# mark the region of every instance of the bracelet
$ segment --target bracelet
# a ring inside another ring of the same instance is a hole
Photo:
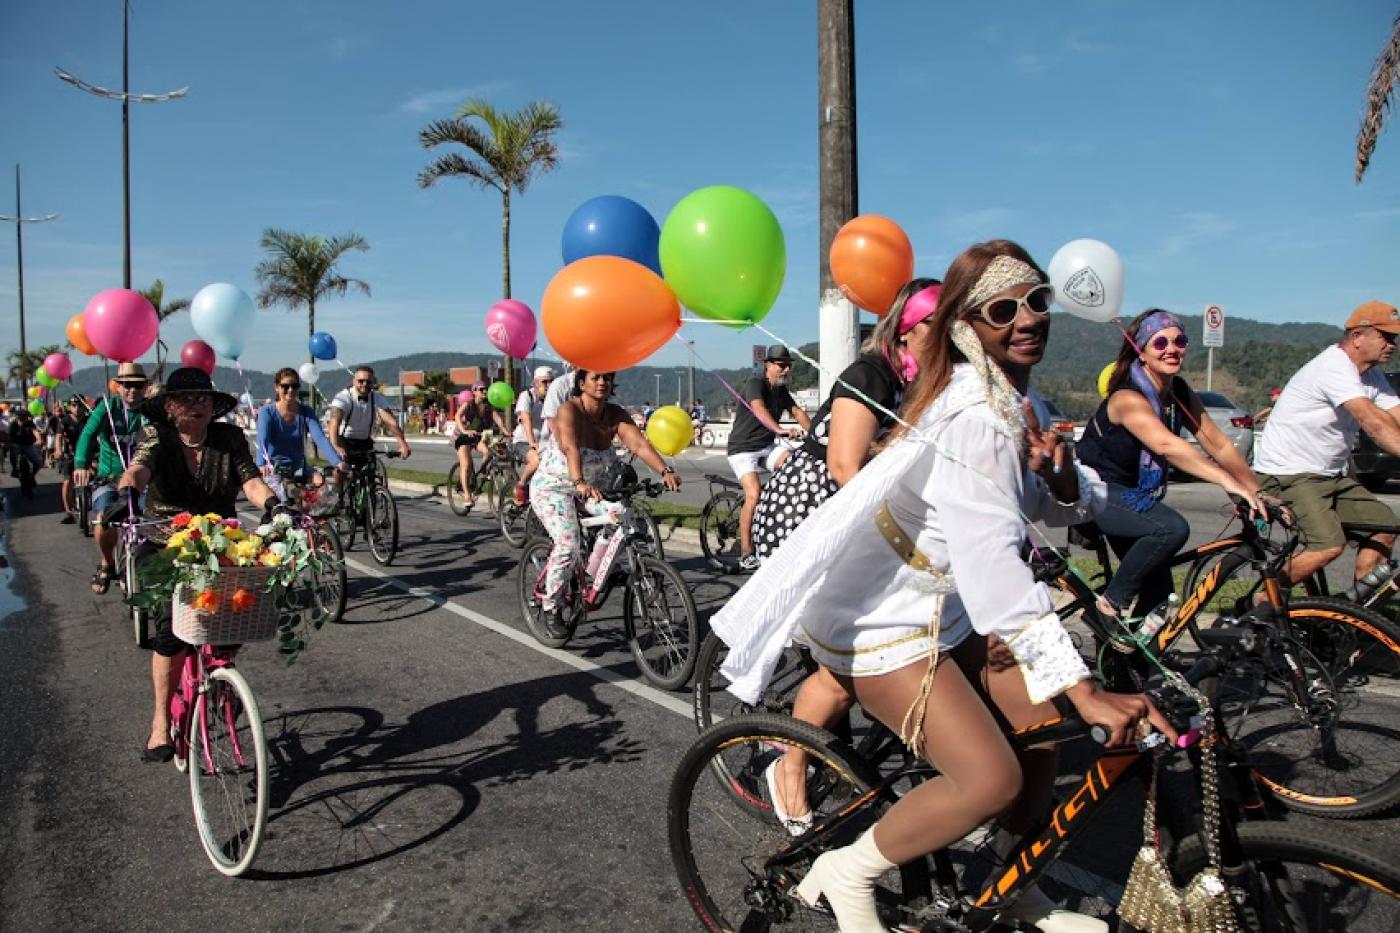
[[[675,470],[668,465],[661,472],[661,476],[670,475],[675,475]]]

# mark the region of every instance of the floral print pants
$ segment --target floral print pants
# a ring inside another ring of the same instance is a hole
[[[532,484],[531,503],[541,522],[554,541],[545,569],[542,605],[546,609],[553,609],[566,586],[575,564],[580,557],[582,536],[572,488],[560,489],[551,485]]]

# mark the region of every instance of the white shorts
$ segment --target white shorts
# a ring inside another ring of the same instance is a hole
[[[788,448],[776,441],[761,450],[728,455],[727,459],[734,474],[740,480],[749,473],[757,473],[762,469],[770,472],[774,471],[774,460]]]

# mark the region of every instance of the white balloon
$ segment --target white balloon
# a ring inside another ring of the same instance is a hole
[[[299,376],[303,384],[310,385],[315,385],[320,375],[318,367],[313,363],[302,363],[298,370]]]
[[[1123,298],[1123,264],[1120,256],[1108,244],[1092,239],[1079,239],[1066,244],[1054,254],[1047,270],[1055,290],[1055,301],[1064,310],[1076,316],[1095,322],[1108,322],[1118,316]]]

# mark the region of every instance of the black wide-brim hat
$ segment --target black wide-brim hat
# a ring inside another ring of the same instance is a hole
[[[207,394],[213,398],[213,419],[217,419],[235,409],[238,403],[233,395],[216,390],[209,375],[199,368],[183,367],[173,371],[165,382],[162,390],[142,403],[140,410],[145,417],[155,423],[168,424],[169,420],[164,409],[164,402],[168,397],[176,395]]]

